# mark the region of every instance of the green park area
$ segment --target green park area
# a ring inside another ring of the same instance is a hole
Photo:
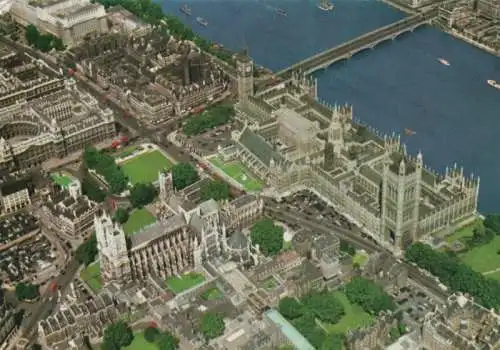
[[[224,296],[220,290],[218,288],[214,287],[207,290],[201,295],[202,299],[210,301],[213,300],[218,300],[223,298]]]
[[[452,244],[457,241],[459,241],[465,244],[467,239],[472,237],[474,228],[477,225],[478,221],[474,221],[474,222],[459,229],[450,235],[446,236],[446,241],[448,244]]]
[[[465,253],[460,255],[461,260],[466,264],[470,266],[473,270],[484,273],[485,272],[495,270],[500,268],[500,236],[495,236],[489,243],[482,245],[477,246],[469,250]]]
[[[125,350],[158,350],[158,345],[154,343],[151,343],[146,340],[144,336],[144,332],[142,332],[134,334],[134,338],[131,344],[123,348]]]
[[[203,275],[199,273],[193,272],[188,272],[181,276],[175,277],[169,277],[166,282],[169,289],[176,294],[178,294],[195,286],[205,281],[205,279]]]
[[[121,167],[132,185],[139,183],[151,183],[157,180],[159,171],[165,169],[169,169],[172,167],[172,163],[160,150],[155,150],[150,152],[141,154],[131,159],[120,164]]]
[[[345,294],[341,292],[334,292],[335,298],[343,305],[345,314],[343,316],[337,323],[333,324],[328,324],[322,323],[322,328],[328,333],[336,333],[343,334],[350,330],[360,328],[365,326],[369,326],[372,322],[372,316],[363,310],[359,305],[351,304]]]
[[[368,256],[365,254],[361,252],[357,252],[353,257],[352,259],[352,263],[354,264],[358,264],[359,266],[363,266],[366,261],[368,260]]]
[[[127,221],[123,226],[124,231],[127,236],[131,236],[143,228],[155,222],[156,218],[145,208],[135,209],[130,215]]]
[[[220,169],[230,177],[243,186],[246,191],[252,192],[261,190],[263,184],[254,177],[250,175],[250,171],[239,161],[232,161],[227,163],[223,161],[220,157],[216,156],[209,159],[209,162],[214,166]]]
[[[98,262],[94,262],[81,271],[80,276],[81,279],[95,292],[99,291],[100,290],[102,286],[101,281],[101,274],[100,263]]]
[[[51,180],[55,183],[63,188],[67,188],[73,181],[73,179],[71,175],[64,172],[57,172],[55,173],[51,173],[50,176]]]

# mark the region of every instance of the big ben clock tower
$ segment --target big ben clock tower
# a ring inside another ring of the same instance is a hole
[[[240,100],[245,98],[249,96],[253,96],[254,92],[253,69],[253,62],[248,56],[246,52],[237,55],[236,62],[238,78],[238,96]]]

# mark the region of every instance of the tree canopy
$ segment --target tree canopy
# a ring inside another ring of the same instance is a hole
[[[140,208],[146,205],[151,203],[153,201],[157,194],[155,187],[151,184],[137,183],[132,187],[130,194],[130,199],[132,206],[136,208]]]
[[[302,302],[307,309],[318,319],[322,321],[334,324],[340,320],[344,314],[344,308],[341,302],[335,297],[333,293],[313,293],[308,295],[302,299]]]
[[[118,166],[112,156],[96,149],[95,147],[87,147],[84,152],[83,159],[84,165],[89,169],[93,169],[98,173],[103,176],[112,193],[118,194],[124,191],[128,184],[128,179],[121,167]]]
[[[16,298],[20,301],[29,300],[33,300],[37,298],[40,294],[39,293],[39,286],[35,284],[27,283],[19,283],[16,285],[15,292]]]
[[[144,337],[147,342],[151,343],[155,343],[158,339],[160,335],[160,331],[155,327],[149,327],[144,330]]]
[[[252,228],[250,234],[253,245],[258,244],[262,253],[267,256],[274,255],[280,251],[283,247],[283,235],[284,231],[283,227],[274,224],[274,222],[270,219],[263,219],[254,224]]]
[[[158,350],[175,350],[179,348],[179,340],[168,332],[163,332],[158,338],[157,344]]]
[[[207,312],[202,316],[201,323],[201,330],[204,335],[206,339],[212,339],[216,338],[220,336],[224,333],[225,326],[222,314]]]
[[[191,136],[201,134],[209,130],[228,123],[231,121],[235,114],[234,107],[227,105],[217,105],[212,107],[197,115],[191,117],[184,123],[183,127],[183,131],[185,135]]]
[[[172,175],[173,185],[176,190],[181,190],[194,183],[198,181],[199,177],[197,172],[193,165],[189,163],[177,163],[172,169]]]
[[[77,248],[75,253],[75,257],[80,264],[87,266],[94,262],[96,257],[98,253],[96,235],[92,234],[90,238],[85,241]]]
[[[366,313],[378,315],[381,311],[395,310],[395,305],[393,299],[383,290],[384,289],[372,281],[362,277],[357,276],[344,286],[344,290],[347,297],[351,303],[360,305]]]
[[[125,208],[119,207],[116,211],[113,218],[114,218],[115,221],[121,224],[124,224],[129,218],[129,213],[127,209]]]
[[[474,270],[460,261],[455,257],[445,253],[434,250],[429,246],[422,243],[418,242],[406,249],[405,258],[408,262],[413,263],[422,268],[428,271],[436,277],[453,292],[460,292],[467,293],[474,297],[476,302],[489,309],[494,308],[500,312],[500,284],[497,280],[491,279]]]
[[[491,229],[493,231],[498,234],[500,233],[500,215],[498,214],[487,214],[483,222],[484,227],[487,228]]]
[[[119,321],[106,327],[104,331],[103,344],[102,342],[101,349],[104,350],[118,350],[131,344],[133,340],[134,336],[132,330],[124,321]]]
[[[325,338],[321,346],[320,350],[341,350],[343,349],[344,339],[342,335],[340,334],[332,333],[334,334],[328,334]]]
[[[106,199],[107,194],[97,186],[95,185],[86,178],[82,180],[82,193],[85,195],[90,199],[96,202],[101,203]]]
[[[289,297],[285,297],[280,300],[279,305],[279,312],[286,318],[292,320],[299,317],[303,315],[303,311],[304,311],[301,303],[296,300],[295,298]]]
[[[215,180],[217,181],[212,181],[204,184],[201,188],[201,199],[206,200],[213,199],[217,201],[222,200],[229,198],[230,190],[228,184],[219,180]]]
[[[61,39],[52,35],[48,33],[47,34],[43,34],[39,32],[38,28],[31,24],[29,24],[26,28],[25,36],[27,41],[30,46],[34,46],[37,49],[43,52],[47,52],[51,50],[51,49],[55,49],[60,51],[66,49]]]

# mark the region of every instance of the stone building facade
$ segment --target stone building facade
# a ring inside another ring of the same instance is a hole
[[[423,156],[420,152],[416,157],[409,155],[397,135],[383,135],[355,121],[352,106],[327,106],[318,102],[316,82],[296,74],[292,78],[252,95],[249,82],[253,79],[240,71],[239,79],[240,95],[236,106],[237,116],[246,126],[241,130],[233,132],[234,145],[231,150],[220,152],[239,160],[261,179],[265,180],[271,188],[267,194],[279,199],[297,191],[305,189],[311,190],[358,223],[365,231],[394,252],[399,253],[414,241],[427,234],[464,225],[476,216],[480,178],[465,176],[463,170],[455,165],[443,174],[438,174],[424,165]]]
[[[62,39],[65,45],[72,45],[81,41],[89,35],[104,33],[108,31],[108,25],[105,8],[102,5],[85,0],[60,0],[56,1],[46,0],[30,1],[32,0],[16,0],[13,5],[10,12],[13,19],[17,22],[24,26],[31,24],[35,26],[42,32],[46,32]]]

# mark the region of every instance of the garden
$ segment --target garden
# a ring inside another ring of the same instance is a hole
[[[227,175],[243,186],[244,190],[249,192],[253,192],[261,190],[263,186],[261,182],[252,176],[250,175],[250,171],[239,161],[224,162],[220,157],[216,156],[211,158],[207,160],[214,166],[218,168],[222,171]]]
[[[202,274],[194,272],[189,272],[180,276],[172,277],[167,278],[166,284],[171,291],[175,294],[179,294],[184,291],[190,289],[199,284],[205,281],[205,277]]]

